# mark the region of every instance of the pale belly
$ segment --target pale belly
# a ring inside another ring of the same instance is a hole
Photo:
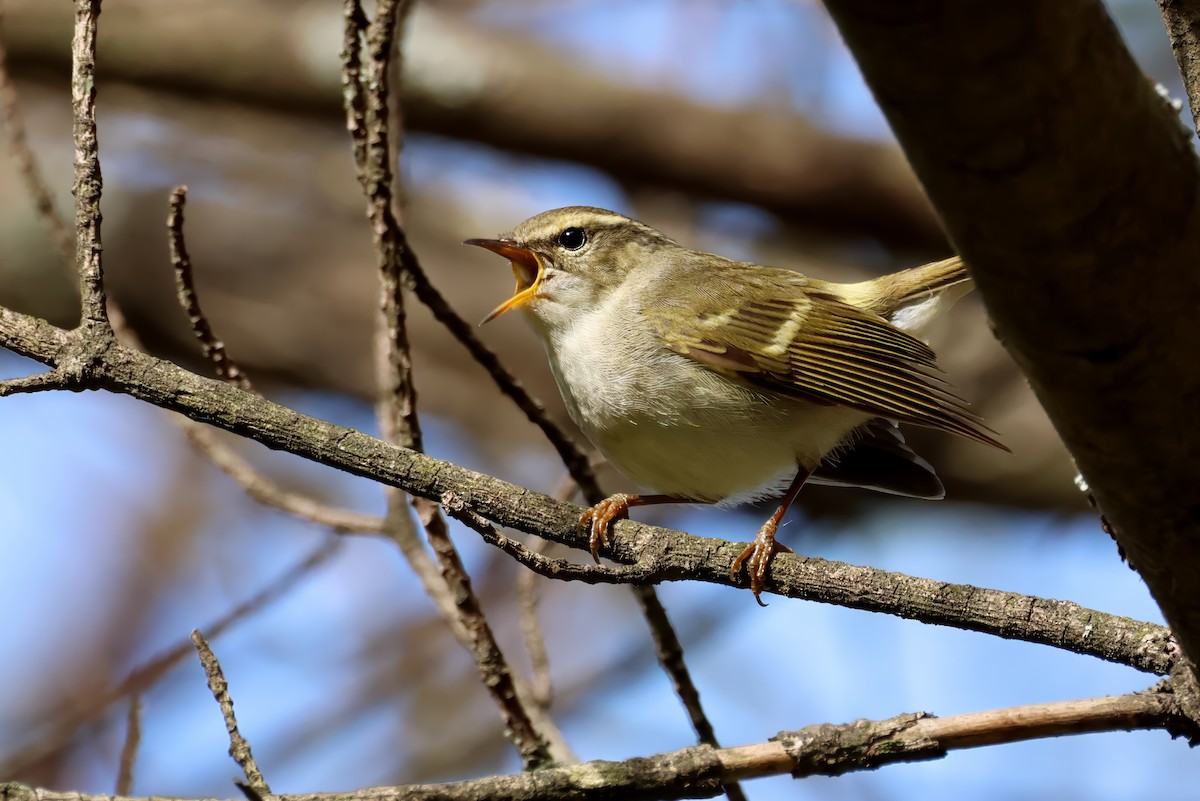
[[[732,505],[756,498],[778,495],[787,487],[800,467],[813,468],[869,416],[843,407],[817,405],[761,393],[733,382],[674,353],[657,352],[634,359],[623,358],[607,364],[593,352],[586,359],[562,360],[576,369],[567,369],[551,354],[551,364],[571,417],[591,442],[623,475],[652,492]]]
[[[659,493],[733,505],[757,498],[779,495],[796,475],[800,462],[794,445],[781,436],[762,436],[759,430],[739,430],[729,427],[705,430],[631,420],[623,425],[600,434],[590,433],[593,443],[618,470],[641,486]]]

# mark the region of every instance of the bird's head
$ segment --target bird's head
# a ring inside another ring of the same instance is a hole
[[[678,246],[663,234],[637,221],[610,211],[589,207],[565,207],[541,213],[524,221],[511,232],[496,239],[469,239],[464,243],[481,247],[503,256],[511,262],[516,284],[514,295],[485,317],[485,323],[514,308],[521,308],[535,322],[550,331],[568,326],[582,314],[596,307],[640,266]]]

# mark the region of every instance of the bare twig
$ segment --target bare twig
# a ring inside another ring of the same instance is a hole
[[[184,208],[186,203],[187,187],[180,185],[172,191],[169,201],[169,213],[167,221],[170,258],[175,274],[178,300],[188,319],[193,334],[200,343],[205,359],[212,364],[217,377],[248,391],[254,391],[249,378],[229,356],[224,344],[214,333],[211,325],[202,309],[195,289],[192,264],[186,245],[184,233]]]
[[[554,801],[565,798],[586,801],[617,798],[700,798],[718,795],[724,782],[790,773],[795,779],[815,775],[831,776],[878,768],[884,765],[941,758],[954,750],[1092,732],[1158,729],[1195,738],[1198,724],[1181,713],[1168,682],[1149,690],[1123,695],[1024,706],[939,718],[923,713],[902,714],[886,720],[861,720],[844,725],[822,724],[780,733],[767,742],[722,749],[702,746],[621,762],[598,761],[537,772],[439,784],[373,788],[345,793],[321,793],[279,796],[280,801],[391,801],[402,796],[407,801],[463,801],[492,798],[519,798],[525,801]],[[132,801],[101,796],[37,791],[36,801]],[[33,800],[33,790],[10,784],[7,795],[15,801]]]
[[[344,5],[343,78],[348,130],[351,134],[360,183],[367,198],[381,280],[383,323],[377,351],[381,394],[377,413],[383,438],[420,452],[422,443],[405,317],[403,259],[410,250],[396,210],[393,166],[401,133],[391,125],[400,120],[389,116],[392,63],[399,55],[396,34],[411,3],[404,0],[378,0],[372,21],[363,30],[364,16],[359,0],[346,0]],[[437,505],[425,499],[414,499],[414,505],[438,560],[443,587],[429,593],[441,607],[456,616],[480,672],[482,683],[499,706],[508,733],[528,769],[541,768],[553,763],[548,742],[528,712],[459,557]],[[401,494],[392,490],[385,526],[408,555],[416,552]],[[366,49],[365,65],[358,49],[361,43]]]
[[[211,429],[193,420],[172,417],[193,446],[219,469],[239,484],[250,498],[266,506],[329,528],[340,533],[381,533],[383,521],[377,517],[321,503],[303,494],[288,491],[259,471],[230,447],[221,442]],[[213,342],[220,354],[210,358],[219,377],[248,392],[255,392],[247,375],[228,357],[203,313],[191,282],[191,270],[183,240],[181,204],[176,214],[176,201],[182,204],[183,196],[173,193],[169,221],[172,258],[182,293],[190,296],[190,300],[181,300],[195,328],[200,325],[205,331],[201,342]],[[127,326],[118,306],[110,302],[109,311],[114,330],[122,341],[134,347],[141,348],[140,338]],[[181,255],[187,266],[182,269],[176,255]],[[205,344],[206,357],[210,355],[209,345]]]
[[[421,450],[420,429],[415,404],[401,290],[406,282],[434,313],[501,382],[501,386],[551,438],[564,457],[584,466],[583,482],[589,480],[585,457],[549,420],[542,408],[516,383],[430,283],[412,251],[394,213],[391,165],[396,161],[388,146],[393,136],[399,141],[399,131],[389,131],[386,77],[395,34],[394,15],[406,9],[393,2],[380,2],[373,22],[364,30],[365,16],[358,0],[346,0],[344,5],[343,70],[343,99],[360,179],[368,199],[382,279],[385,339],[383,343],[381,428],[386,438]],[[437,509],[424,500],[414,499],[414,505],[437,555],[442,576],[449,581],[461,572],[461,563],[448,536],[448,530]],[[501,655],[496,643],[484,648],[478,637],[491,637],[491,630],[482,617],[477,620],[462,619],[462,631],[468,635],[487,688],[502,686],[509,682],[507,665],[493,658],[478,659],[479,655]],[[523,756],[540,759],[546,738],[536,732],[527,713],[518,709],[521,700],[515,694],[511,700],[493,692],[506,719],[514,715],[527,722],[510,728]],[[431,589],[430,594],[444,611],[447,600],[461,601],[456,594]],[[453,610],[460,615],[482,613],[477,601],[468,604],[454,603]],[[403,549],[420,573],[415,547],[399,538]],[[400,519],[396,498],[389,500],[389,521]],[[358,48],[365,38],[368,55],[365,68]],[[500,675],[489,672],[501,666]],[[428,590],[433,583],[423,577]],[[469,590],[467,581],[458,585]]]
[[[630,580],[632,592],[648,625],[657,661],[671,681],[673,690],[683,706],[700,743],[715,748],[721,748],[715,730],[702,705],[699,691],[685,662],[682,644],[652,583],[653,564],[638,560],[631,564],[640,567],[639,580]],[[722,788],[730,801],[745,801],[744,791],[735,781]],[[599,488],[579,484],[587,503],[594,504],[603,499]]]
[[[138,750],[141,740],[141,727],[142,699],[140,693],[135,693],[129,698],[128,712],[126,720],[126,734],[120,754],[118,774],[115,787],[115,794],[119,796],[131,794],[134,775],[134,769]]]
[[[192,632],[191,639],[196,649],[210,689],[221,710],[230,739],[229,753],[241,768],[251,790],[261,798],[271,795],[271,790],[253,758],[250,744],[240,733],[233,708],[233,702],[228,690],[228,686],[219,663],[201,632],[197,629]]]
[[[216,465],[241,485],[251,497],[263,504],[344,532],[379,532],[381,525],[378,518],[318,503],[304,496],[286,491],[256,471],[236,453],[223,445],[203,426],[185,419],[181,423],[190,441]],[[55,208],[25,134],[16,93],[5,67],[2,32],[0,28],[0,100],[4,115],[3,123],[29,194],[35,199],[38,212],[49,228],[54,245],[65,263],[70,263],[73,246],[71,234]],[[208,358],[214,363],[217,375],[248,391],[252,389],[248,378],[228,356],[222,343],[215,336],[199,305],[192,278],[192,271],[183,233],[183,209],[187,187],[179,187],[172,194],[168,222],[170,250],[183,306]],[[61,371],[52,372],[0,382],[0,396],[67,388],[72,384],[72,376]],[[127,326],[119,308],[110,301],[107,306],[112,328],[127,341],[137,343],[137,336]]]
[[[714,730],[703,709],[698,693],[683,658],[683,649],[656,594],[640,583],[650,580],[653,570],[650,565],[632,564],[610,568],[600,565],[581,565],[564,560],[550,559],[527,548],[523,544],[500,533],[481,517],[466,509],[460,497],[451,492],[443,495],[442,502],[448,513],[479,533],[485,541],[499,548],[539,575],[560,580],[576,580],[591,584],[630,583],[648,621],[658,660],[673,682],[673,688],[680,699],[701,742],[715,748],[719,747]],[[531,625],[528,620],[535,615],[531,607],[523,617],[523,628],[535,668],[535,688],[544,707],[550,704],[550,690],[548,664],[536,620]],[[731,781],[722,788],[730,801],[744,801],[745,793],[736,781]]]
[[[344,7],[345,30],[343,52],[347,126],[353,141],[359,180],[368,202],[367,214],[371,224],[381,284],[382,331],[376,356],[381,362],[379,418],[384,439],[422,451],[422,438],[416,410],[416,394],[412,379],[411,351],[408,341],[403,293],[402,259],[409,246],[394,209],[394,154],[391,149],[393,135],[398,139],[400,133],[392,131],[389,116],[390,95],[390,65],[396,49],[395,38],[401,17],[412,5],[406,0],[377,0],[374,17],[364,31],[361,27],[365,17],[359,0],[346,0]],[[366,49],[365,68],[356,48],[361,39]],[[361,85],[355,90],[347,85],[355,76]]]
[[[536,702],[544,709],[548,709],[553,701],[553,684],[543,631],[538,617],[537,608],[539,601],[539,575],[536,568],[518,572],[515,594],[523,638],[531,661],[531,686]],[[569,500],[580,488],[568,473],[553,493],[554,498],[565,501]],[[550,543],[546,540],[537,537],[529,550],[538,557],[543,556]],[[475,515],[473,523],[466,523],[479,533],[487,535],[475,525],[485,526],[495,532],[487,521]]]
[[[361,175],[367,161],[366,141],[367,133],[365,124],[366,104],[362,76],[362,57],[363,37],[369,23],[360,0],[343,0],[343,39],[340,53],[342,90],[347,130],[352,140],[354,161],[362,181]]]
[[[633,588],[635,596],[642,608],[643,614],[649,623],[657,659],[673,683],[673,689],[683,705],[699,741],[703,744],[720,748],[713,726],[702,706],[698,690],[685,663],[683,648],[673,627],[666,616],[666,611],[653,588],[638,586]],[[724,788],[730,801],[737,801],[746,797],[740,787],[734,784]]]
[[[101,226],[100,201],[102,186],[95,115],[96,88],[95,83],[95,66],[97,19],[100,13],[101,0],[75,0],[75,29],[72,46],[73,57],[72,82],[75,158],[75,176],[74,180],[76,263],[79,272],[81,303],[81,331],[98,346],[112,341],[113,334],[108,321],[101,256]]]
[[[51,192],[38,166],[37,161],[29,144],[15,86],[7,69],[7,56],[2,8],[0,8],[0,113],[10,149],[29,195],[33,200],[37,216],[46,224],[53,248],[65,265],[72,264],[74,249],[73,237],[56,207]]]
[[[483,518],[467,508],[461,496],[453,491],[442,495],[442,505],[447,513],[481,535],[485,542],[498,548],[539,576],[566,581],[578,581],[589,584],[627,584],[655,580],[662,577],[649,565],[617,565],[612,567],[592,564],[579,564],[566,560],[549,558],[530,549],[523,544],[501,533]]]
[[[21,394],[27,394],[44,391],[65,389],[69,385],[70,379],[57,369],[48,372],[40,373],[29,376],[0,381],[0,397]]]
[[[470,584],[469,577],[455,549],[451,546],[446,523],[435,504],[428,503],[421,508],[423,524],[429,532],[431,542],[437,554],[443,577],[452,591],[460,611],[460,616],[471,638],[473,654],[481,676],[488,690],[499,703],[505,724],[527,770],[544,768],[554,764],[546,738],[534,725],[521,699],[515,691],[509,666],[503,656]]]
[[[341,55],[343,99],[346,115],[346,125],[352,140],[355,159],[364,191],[372,202],[371,220],[375,224],[391,222],[397,230],[388,232],[395,261],[383,260],[381,269],[396,270],[399,277],[435,317],[486,371],[496,384],[543,433],[555,449],[577,483],[598,497],[602,494],[585,454],[549,417],[543,407],[502,364],[497,356],[479,340],[470,324],[457,314],[429,279],[391,212],[390,204],[375,210],[377,193],[384,191],[391,197],[391,165],[394,159],[371,157],[371,148],[388,141],[386,133],[371,132],[369,122],[374,113],[378,125],[378,108],[373,112],[364,88],[361,49],[364,38],[369,40],[368,23],[359,0],[343,0],[344,31]],[[372,75],[372,66],[368,63],[367,74]]]

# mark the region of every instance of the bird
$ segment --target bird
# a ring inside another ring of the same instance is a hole
[[[498,238],[465,240],[510,260],[516,283],[515,293],[487,316],[484,323],[519,308],[541,343],[571,419],[597,450],[629,480],[653,494],[616,493],[591,507],[578,518],[597,562],[614,521],[628,516],[630,507],[667,503],[734,505],[782,495],[776,509],[729,568],[734,583],[743,567],[759,605],[774,555],[792,550],[775,539],[778,528],[805,483],[851,486],[916,498],[941,499],[945,491],[932,466],[907,445],[899,425],[924,426],[1008,451],[952,388],[920,334],[933,319],[973,286],[964,264],[958,256],[855,283],[833,283],[786,269],[740,261],[686,247],[642,222],[606,209],[573,205],[534,215]]]

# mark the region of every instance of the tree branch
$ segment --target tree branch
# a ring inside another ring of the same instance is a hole
[[[125,394],[302,457],[436,501],[447,491],[459,494],[467,508],[488,519],[586,551],[587,541],[575,528],[581,508],[474,471],[377,440],[359,432],[313,418],[217,381],[198,376],[157,358],[117,345],[91,370],[88,386]],[[1159,674],[1168,672],[1178,657],[1174,641],[1166,628],[1088,609],[1076,604],[907,576],[891,572],[783,553],[774,562],[768,591],[788,597],[808,599],[1054,646]],[[731,585],[728,569],[743,544],[685,534],[623,520],[616,526],[612,558],[627,564],[651,563],[655,581],[688,579]],[[31,317],[0,308],[0,345],[52,366],[69,355],[69,333]]]
[[[343,11],[342,83],[347,125],[351,136],[358,177],[366,200],[380,280],[382,322],[376,338],[380,394],[376,406],[381,432],[386,440],[417,451],[423,451],[404,301],[406,265],[417,263],[399,221],[394,170],[402,137],[399,112],[393,113],[391,80],[399,78],[392,59],[400,63],[402,53],[397,37],[411,8],[411,0],[377,0],[373,19],[368,23],[359,0],[344,0]],[[530,693],[518,691],[517,681],[494,636],[436,502],[414,497],[413,504],[437,559],[443,585],[435,589],[432,581],[426,584],[435,603],[455,615],[467,644],[476,664],[484,689],[492,696],[505,723],[505,733],[516,748],[526,769],[540,769],[554,764],[548,735],[527,708]],[[418,558],[402,493],[390,491],[385,528],[400,542],[403,553]]]
[[[80,281],[81,309],[81,329],[99,345],[112,339],[113,334],[108,321],[101,260],[101,218],[99,206],[102,186],[95,116],[96,89],[95,84],[96,22],[100,12],[100,0],[75,0],[76,25],[72,46],[72,93],[74,114],[75,176],[74,180],[76,261]]]
[[[219,662],[199,629],[192,631],[191,640],[198,653],[200,663],[205,673],[209,687],[220,708],[230,740],[229,753],[242,769],[248,786],[260,800],[272,795],[270,789],[253,756],[250,744],[240,732],[233,709],[233,702]]]
[[[320,793],[278,796],[279,801],[458,801],[494,798],[519,799],[526,801],[701,798],[719,795],[722,782],[789,773],[796,779],[814,775],[834,776],[896,763],[938,759],[953,750],[1087,732],[1158,729],[1194,738],[1198,735],[1196,723],[1182,715],[1168,682],[1150,690],[1126,695],[1033,705],[939,718],[923,713],[902,714],[886,720],[814,725],[797,731],[780,732],[768,742],[723,749],[702,746],[621,762],[597,761],[529,773],[442,784],[368,788],[348,793]],[[22,784],[0,784],[0,801],[134,801],[111,796],[34,791]]]

